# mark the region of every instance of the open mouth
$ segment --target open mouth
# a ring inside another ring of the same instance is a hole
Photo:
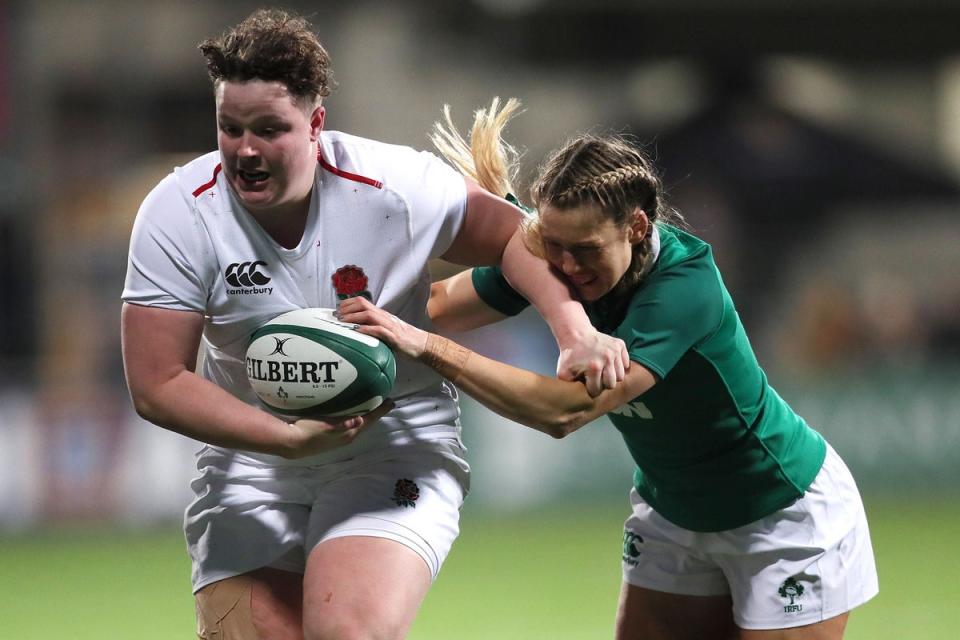
[[[237,176],[242,180],[248,183],[255,184],[266,181],[270,176],[269,172],[259,171],[249,171],[241,169],[237,171]]]

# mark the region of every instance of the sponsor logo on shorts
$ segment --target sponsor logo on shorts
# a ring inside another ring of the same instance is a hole
[[[224,273],[224,278],[228,285],[227,294],[232,295],[272,294],[273,288],[264,286],[271,281],[271,277],[265,273],[268,263],[260,260],[235,263],[230,263]]]
[[[643,545],[643,539],[640,535],[628,530],[624,530],[622,561],[631,566],[637,566],[639,557],[641,553],[640,545]]]
[[[796,580],[796,576],[792,576],[785,580],[778,590],[779,596],[785,600],[789,599],[789,603],[785,603],[784,610],[785,613],[798,613],[802,611],[803,606],[797,602],[803,595],[805,590],[802,584]]]
[[[395,485],[392,500],[399,506],[414,508],[419,497],[419,487],[414,481],[407,479],[398,479]]]

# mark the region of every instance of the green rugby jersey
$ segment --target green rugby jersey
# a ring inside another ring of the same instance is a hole
[[[625,341],[631,358],[653,372],[659,381],[649,390],[607,415],[620,432],[637,466],[633,481],[638,492],[662,517],[693,531],[721,531],[745,525],[791,504],[805,492],[822,466],[827,446],[822,437],[805,423],[770,386],[755,357],[731,299],[716,268],[709,245],[684,231],[667,225],[658,225],[662,247],[656,263],[635,291],[622,322],[611,333]],[[472,277],[479,296],[492,307],[506,313],[517,313],[516,295],[495,268],[476,269]],[[593,317],[594,323],[603,326],[602,318]]]

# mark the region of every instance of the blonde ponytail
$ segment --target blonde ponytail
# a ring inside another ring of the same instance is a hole
[[[519,154],[515,148],[503,140],[502,132],[509,120],[519,111],[521,104],[519,100],[510,97],[501,107],[500,97],[494,97],[488,110],[480,108],[474,112],[474,120],[468,141],[463,138],[452,121],[449,104],[443,107],[443,121],[434,123],[430,139],[439,152],[464,175],[472,179],[485,189],[499,196],[516,193],[513,184],[519,169]]]

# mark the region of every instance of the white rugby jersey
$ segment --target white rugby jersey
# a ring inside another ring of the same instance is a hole
[[[336,132],[322,132],[313,194],[303,238],[298,246],[289,250],[276,243],[238,202],[221,170],[219,152],[208,153],[173,171],[153,189],[142,204],[133,228],[123,300],[135,304],[201,312],[205,317],[199,373],[247,403],[262,408],[247,381],[244,358],[250,335],[267,320],[290,310],[312,307],[335,308],[340,290],[362,286],[374,303],[417,327],[430,327],[426,309],[430,286],[427,260],[443,255],[461,228],[466,210],[466,187],[462,176],[432,154]],[[460,436],[455,390],[428,367],[398,357],[396,384],[392,395],[398,406],[349,446],[297,462],[262,454],[243,454],[274,464],[309,464],[350,457],[363,450],[415,440]]]

